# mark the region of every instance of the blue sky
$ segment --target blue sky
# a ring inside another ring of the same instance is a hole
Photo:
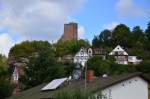
[[[61,36],[63,32],[63,24],[68,22],[73,21],[77,22],[79,25],[79,38],[87,39],[90,41],[93,39],[94,35],[99,35],[100,32],[105,29],[109,29],[111,30],[117,25],[121,23],[125,24],[131,28],[131,30],[134,26],[138,25],[141,26],[142,30],[146,28],[147,24],[150,20],[150,1],[148,0],[18,0],[0,0],[0,53],[2,53],[6,55],[8,55],[9,50],[14,44],[19,43],[24,40],[40,40],[57,41]]]

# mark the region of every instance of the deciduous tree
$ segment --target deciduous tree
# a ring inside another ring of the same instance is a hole
[[[113,46],[115,46],[119,44],[120,45],[126,47],[132,47],[132,43],[131,32],[129,28],[128,26],[127,28],[127,26],[123,24],[119,24],[113,31],[112,38],[112,42]]]

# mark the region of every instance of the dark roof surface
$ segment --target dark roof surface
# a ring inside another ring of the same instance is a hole
[[[61,86],[61,87],[57,89],[52,91],[53,90],[45,91],[41,91],[41,87],[42,88],[47,84],[42,84],[33,88],[30,89],[22,92],[19,96],[13,96],[8,99],[44,99],[52,97],[58,92],[62,90],[67,90],[71,91],[70,90],[79,88],[80,89],[84,89],[84,84],[85,80],[83,79],[84,80],[74,81],[76,80],[70,81],[70,84],[68,85]],[[149,82],[150,82],[146,77],[141,74],[143,73],[132,73],[130,74],[125,74],[116,76],[112,76],[108,77],[110,76],[103,78],[105,77],[101,78],[95,78],[92,82],[88,82],[87,85],[87,91],[92,92],[90,93],[95,93],[102,89],[106,88],[110,86],[118,83],[129,79],[134,77],[138,76]]]

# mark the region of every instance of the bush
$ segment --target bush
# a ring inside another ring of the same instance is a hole
[[[4,99],[9,96],[10,96],[13,90],[13,88],[9,81],[5,80],[6,81],[0,81],[0,99]]]
[[[0,99],[4,99],[9,96],[11,95],[12,91],[12,85],[11,85],[9,80],[10,76],[9,78],[8,66],[6,57],[5,57],[1,55],[0,56]]]
[[[124,74],[125,73],[129,73],[136,72],[136,66],[134,65],[129,65],[115,64],[111,64],[110,74],[115,75]]]
[[[148,73],[150,73],[150,60],[146,60],[141,63],[142,64],[137,65],[137,67],[136,67],[139,72]]]
[[[90,69],[94,70],[94,72],[95,76],[99,76],[105,74],[109,74],[110,73],[110,69],[111,63],[109,60],[101,60],[103,59],[99,56],[96,56],[92,57],[92,58],[88,60],[87,64],[87,68]]]

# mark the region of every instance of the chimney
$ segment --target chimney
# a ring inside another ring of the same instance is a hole
[[[87,81],[89,82],[93,81],[94,77],[94,71],[92,70],[87,70]]]

